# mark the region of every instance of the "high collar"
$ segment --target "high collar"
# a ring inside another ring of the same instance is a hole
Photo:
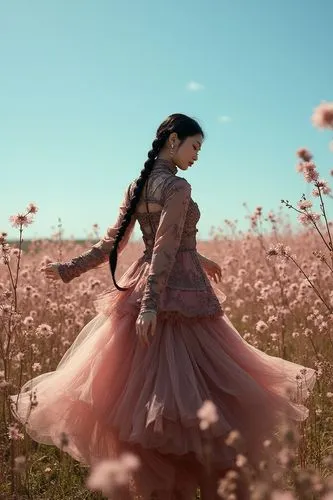
[[[156,158],[155,162],[154,163],[154,170],[157,169],[167,170],[171,172],[174,176],[176,174],[177,170],[177,166],[170,160],[160,158]]]

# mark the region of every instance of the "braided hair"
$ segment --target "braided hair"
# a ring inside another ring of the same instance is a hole
[[[169,116],[161,123],[156,132],[156,137],[153,142],[151,150],[148,153],[148,159],[146,160],[138,178],[128,207],[114,241],[109,257],[109,263],[114,286],[120,291],[125,291],[129,289],[121,287],[115,282],[115,274],[117,263],[117,251],[119,244],[123,237],[134,213],[141,196],[144,186],[153,168],[156,158],[166,142],[171,133],[176,132],[181,145],[186,138],[200,133],[204,138],[204,134],[199,124],[193,119],[183,114],[177,113]]]

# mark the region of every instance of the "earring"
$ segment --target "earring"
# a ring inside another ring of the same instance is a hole
[[[174,152],[174,143],[172,143],[171,146],[171,153],[170,151],[171,158],[173,156]]]

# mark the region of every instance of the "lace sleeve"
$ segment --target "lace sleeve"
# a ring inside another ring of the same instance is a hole
[[[184,178],[176,178],[167,190],[158,228],[156,233],[149,272],[141,304],[140,313],[149,310],[158,311],[159,297],[166,285],[171,270],[175,260],[176,254],[180,244],[182,233],[191,195],[191,186]]]
[[[81,274],[102,264],[107,261],[117,232],[122,222],[123,218],[126,213],[129,201],[130,191],[130,186],[125,192],[123,200],[119,208],[119,213],[116,221],[114,225],[108,228],[104,237],[99,242],[92,246],[89,250],[65,263],[61,263],[58,268],[60,276],[63,282],[67,283],[76,277],[80,276]],[[132,215],[131,221],[118,247],[118,255],[121,253],[127,244],[133,231],[136,219],[134,215]]]

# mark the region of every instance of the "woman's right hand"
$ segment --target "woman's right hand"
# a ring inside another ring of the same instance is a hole
[[[61,277],[59,272],[58,267],[60,263],[56,262],[54,263],[50,263],[45,266],[41,268],[41,272],[44,272],[47,279],[54,281],[61,280]]]
[[[149,346],[149,342],[148,338],[149,332],[152,337],[155,333],[156,327],[156,317],[157,315],[155,311],[148,311],[139,313],[138,317],[136,321],[136,332],[142,345]]]

